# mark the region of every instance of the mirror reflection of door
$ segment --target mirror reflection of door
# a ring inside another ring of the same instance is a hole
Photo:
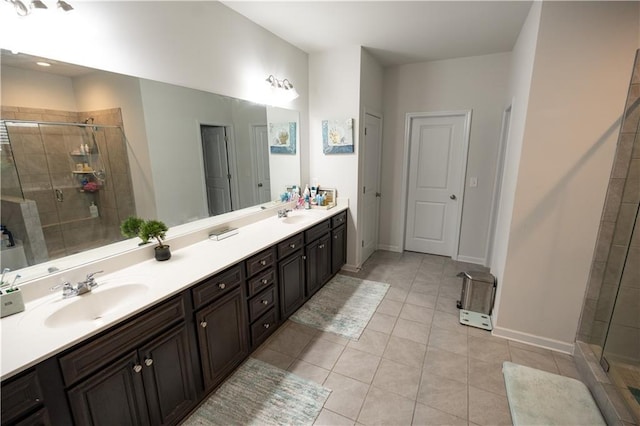
[[[227,144],[228,140],[225,127],[221,126],[217,126],[201,125],[202,144],[203,152],[205,181],[209,212],[209,215],[216,215],[228,212],[232,210],[231,188],[229,167],[228,148]]]
[[[253,125],[253,142],[255,151],[255,165],[256,191],[257,195],[256,200],[257,203],[264,203],[270,201],[271,198],[270,187],[271,189],[269,162],[268,130],[266,125]]]

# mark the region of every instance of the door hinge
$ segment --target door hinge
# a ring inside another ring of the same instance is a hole
[[[367,187],[363,186],[363,194],[367,193],[366,192],[366,188]]]
[[[231,174],[227,174],[227,177],[230,182],[232,175]]]
[[[364,240],[362,240],[361,243],[361,247],[364,247]]]
[[[367,134],[367,129],[365,126],[364,133],[366,137]]]

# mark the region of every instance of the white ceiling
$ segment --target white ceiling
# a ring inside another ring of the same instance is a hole
[[[343,46],[360,45],[365,47],[385,66],[511,51],[531,5],[530,1],[318,1],[222,1],[227,6],[307,53],[321,52]]]

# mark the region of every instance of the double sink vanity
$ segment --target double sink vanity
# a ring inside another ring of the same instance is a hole
[[[240,363],[334,275],[346,262],[346,228],[347,206],[340,204],[329,210],[295,210],[283,219],[274,214],[240,227],[238,234],[219,241],[205,239],[174,250],[170,261],[145,260],[124,268],[95,275],[96,287],[86,294],[62,299],[62,290],[26,302],[26,311],[2,319],[2,424],[103,425],[154,425],[177,424],[205,399]]]

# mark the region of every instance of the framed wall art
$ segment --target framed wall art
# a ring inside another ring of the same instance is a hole
[[[270,153],[275,154],[296,154],[296,122],[288,122],[284,123],[269,123],[268,126],[269,139]]]
[[[323,144],[323,151],[325,154],[354,153],[353,130],[354,119],[345,119],[343,120],[325,120],[322,122]]]

